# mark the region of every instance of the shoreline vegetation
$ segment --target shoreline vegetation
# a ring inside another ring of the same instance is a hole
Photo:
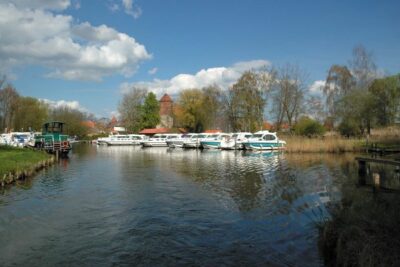
[[[371,266],[399,266],[400,262],[400,231],[399,227],[400,221],[400,213],[397,211],[400,204],[399,194],[381,193],[375,194],[369,190],[358,189],[351,191],[345,189],[342,200],[340,205],[331,210],[331,218],[317,225],[319,232],[319,249],[325,261],[325,266],[363,266],[367,267]]]
[[[55,157],[51,155],[41,151],[37,151],[30,149],[17,148],[8,146],[0,146],[0,187],[3,187],[7,185],[15,182],[18,180],[22,180],[32,176],[38,171],[48,166],[52,165],[55,161]]]
[[[286,134],[288,135],[280,134],[281,138],[287,142],[285,151],[289,153],[334,153],[357,152],[367,152],[367,149],[373,148],[383,150],[389,150],[393,148],[400,149],[400,127],[393,126],[379,129],[372,129],[370,137],[364,137],[354,138],[356,137],[347,138],[333,132],[329,133],[324,136],[309,137],[305,136]]]

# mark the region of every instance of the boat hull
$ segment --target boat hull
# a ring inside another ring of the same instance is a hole
[[[220,147],[221,142],[219,141],[201,141],[200,143],[203,148],[206,149],[219,149]]]
[[[262,142],[258,141],[260,142],[248,142],[244,143],[244,146],[246,150],[280,150],[285,149],[285,145],[282,143]]]
[[[167,143],[165,142],[151,142],[147,141],[149,142],[143,142],[142,145],[144,147],[168,147]]]

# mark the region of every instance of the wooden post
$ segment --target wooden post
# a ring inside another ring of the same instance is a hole
[[[366,161],[360,160],[358,160],[359,167],[358,171],[359,177],[359,184],[361,185],[365,185],[366,183]]]
[[[373,173],[373,180],[374,186],[379,187],[380,185],[380,177],[379,173]]]

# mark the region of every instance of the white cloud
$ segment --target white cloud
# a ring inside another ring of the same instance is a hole
[[[27,9],[40,9],[45,10],[43,9],[56,10],[64,10],[70,6],[72,1],[68,0],[9,0],[8,2],[13,4],[14,5],[18,8]]]
[[[321,95],[322,93],[322,91],[326,83],[324,80],[317,80],[313,82],[313,83],[309,88],[309,90],[310,94],[317,95]]]
[[[61,100],[55,101],[47,99],[38,99],[41,101],[45,103],[51,107],[49,108],[54,108],[67,107],[71,109],[79,110],[79,111],[83,112],[87,112],[87,109],[81,106],[79,102],[77,101],[71,101]]]
[[[153,68],[148,71],[148,74],[153,75],[158,71],[158,68],[156,67]]]
[[[140,17],[142,13],[142,9],[132,0],[122,0],[122,4],[124,8],[125,13],[131,16],[136,19]]]
[[[12,4],[0,4],[0,34],[1,38],[0,57],[4,66],[38,65],[43,66],[51,70],[46,76],[72,80],[100,80],[105,76],[117,73],[129,77],[134,73],[142,61],[150,59],[151,55],[147,52],[145,46],[137,42],[134,38],[105,25],[93,26],[87,22],[77,24],[71,16],[53,13],[47,9],[61,9],[69,7],[70,1],[62,0],[36,0],[32,1],[14,0]],[[26,2],[31,9],[21,7]],[[40,8],[36,8],[40,3],[44,5]]]
[[[224,89],[225,89],[234,84],[244,71],[251,70],[259,70],[270,65],[270,62],[265,60],[255,60],[251,61],[239,62],[229,67],[218,67],[203,69],[194,74],[179,74],[168,80],[153,79],[155,80],[148,82],[123,83],[120,87],[122,93],[124,93],[134,86],[137,87],[145,88],[159,95],[165,93],[174,94],[178,94],[181,90],[191,88],[200,88],[212,85],[216,85]]]

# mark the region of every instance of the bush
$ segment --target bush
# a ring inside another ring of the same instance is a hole
[[[338,128],[341,135],[349,137],[352,136],[359,136],[361,133],[359,126],[354,121],[350,120],[345,120],[341,122]]]
[[[302,117],[297,123],[294,128],[294,130],[297,135],[310,136],[320,136],[324,134],[325,132],[325,128],[317,121],[307,117]]]

